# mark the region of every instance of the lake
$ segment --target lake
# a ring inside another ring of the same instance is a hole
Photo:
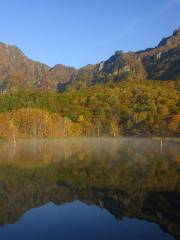
[[[36,240],[77,239],[90,240],[94,239],[101,240],[131,239],[162,240],[180,239],[180,141],[167,140],[162,142],[158,139],[114,138],[73,138],[71,139],[49,140],[19,140],[15,143],[0,141],[0,240]]]

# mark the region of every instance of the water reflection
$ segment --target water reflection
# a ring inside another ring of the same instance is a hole
[[[0,225],[4,225],[12,223],[16,223],[25,212],[35,207],[41,206],[50,202],[60,206],[65,203],[72,203],[77,200],[90,206],[97,206],[98,208],[104,209],[116,219],[119,224],[125,221],[118,221],[125,218],[134,219],[143,219],[158,224],[163,231],[178,239],[180,236],[180,168],[180,152],[179,143],[167,141],[163,143],[162,152],[159,140],[133,139],[66,139],[62,140],[34,140],[20,141],[16,143],[0,142]],[[162,238],[158,237],[157,239],[166,239],[167,235],[163,235]],[[0,229],[0,235],[7,226]]]
[[[54,239],[52,240],[61,239],[80,239],[93,240],[91,239],[116,240],[120,239],[127,240],[137,240],[141,239],[152,240],[157,240],[161,239],[166,240],[172,240],[173,238],[168,234],[163,232],[158,225],[148,222],[144,220],[124,218],[122,221],[118,221],[109,213],[105,209],[101,209],[95,206],[89,206],[76,200],[75,202],[57,206],[52,203],[49,203],[37,209],[33,209],[25,214],[15,225],[7,225],[0,230],[0,239],[10,239],[17,240],[21,239],[32,240],[41,239],[45,240]],[[19,232],[18,229],[22,229]]]

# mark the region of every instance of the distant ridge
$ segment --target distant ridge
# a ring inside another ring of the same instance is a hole
[[[11,46],[0,42],[0,91],[2,92],[19,88],[34,89],[52,89],[62,91],[66,90],[66,87],[73,84],[78,88],[82,86],[91,85],[98,83],[115,82],[124,80],[129,81],[140,81],[148,79],[155,80],[180,80],[180,27],[174,31],[172,35],[161,40],[157,47],[147,49],[143,51],[125,53],[121,51],[116,51],[116,53],[107,60],[94,65],[88,65],[79,69],[58,64],[51,68],[45,64],[34,61],[25,56],[21,50],[15,46]]]

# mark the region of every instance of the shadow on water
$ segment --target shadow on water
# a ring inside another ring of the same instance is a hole
[[[5,239],[12,239],[12,234],[19,237],[13,239],[40,239],[38,234],[43,234],[43,239],[57,239],[61,237],[65,239],[74,239],[73,236],[79,239],[117,239],[121,238],[126,239],[171,239],[180,237],[180,153],[179,142],[166,141],[162,143],[158,140],[121,138],[123,139],[85,139],[39,140],[21,140],[16,143],[0,142],[0,238]],[[37,234],[32,236],[28,231]],[[46,232],[47,227],[49,231],[49,236]],[[22,234],[28,234],[29,238]]]

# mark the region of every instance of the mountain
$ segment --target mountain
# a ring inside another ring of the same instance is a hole
[[[60,91],[64,91],[67,85],[71,84],[76,78],[78,73],[78,70],[72,67],[68,67],[61,64],[57,64],[59,65],[56,65],[48,71],[47,76],[46,76],[48,80],[48,86],[51,88],[56,88]]]
[[[114,55],[107,60],[96,65],[94,65],[94,73],[91,72],[91,83],[104,82],[126,80],[136,80],[140,81],[145,79],[160,80],[176,80],[180,79],[180,28],[175,30],[172,36],[162,39],[162,40],[157,47],[153,48],[146,49],[145,51],[131,52],[125,53],[121,51],[117,51]]]
[[[50,68],[47,65],[36,62],[29,59],[25,56],[21,50],[14,46],[10,46],[6,44],[0,43],[0,90],[3,91],[7,89],[13,89],[19,87],[31,88],[43,86],[46,86],[46,77],[45,77]]]
[[[163,39],[156,48],[147,50],[139,53],[138,54],[142,60],[143,66],[144,64],[145,69],[148,74],[148,78],[150,79],[169,80],[173,80],[180,79],[180,28],[176,30],[175,30],[172,36]]]
[[[180,28],[174,31],[173,35],[161,40],[157,47],[147,49],[143,51],[125,53],[121,51],[116,51],[116,53],[107,60],[94,65],[88,65],[79,69],[58,64],[51,68],[45,64],[33,61],[24,55],[22,51],[16,47],[1,43],[0,44],[0,88],[1,92],[9,89],[24,88],[30,89],[34,88],[43,89],[57,89],[60,91],[64,91],[66,87],[73,84],[78,88],[87,85],[93,85],[97,83],[114,82],[123,80],[132,81],[141,81],[146,79],[159,80],[176,80],[180,79]]]

